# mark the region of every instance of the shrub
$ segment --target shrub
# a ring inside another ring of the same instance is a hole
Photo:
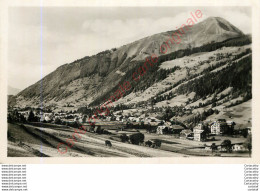
[[[86,129],[87,132],[94,132],[94,127],[92,126],[87,126]]]
[[[122,142],[128,142],[129,141],[129,137],[124,133],[125,134],[120,135],[120,138]]]
[[[154,148],[158,148],[161,147],[161,141],[159,140],[154,140],[154,144],[153,142]]]
[[[62,124],[62,122],[60,118],[55,118],[54,123],[57,124]]]
[[[79,123],[75,121],[73,122],[66,122],[66,126],[72,127],[75,128],[79,128],[81,126],[80,123]]]
[[[216,107],[216,102],[215,102],[213,103],[212,103],[211,107],[214,108],[212,107]]]
[[[151,147],[153,143],[149,140],[145,142],[145,146],[147,146]]]
[[[221,144],[222,147],[226,149],[227,152],[232,152],[232,145],[230,140],[229,139],[225,139],[227,140],[224,140]]]
[[[215,110],[214,111],[215,114],[219,114],[219,112],[217,109]]]
[[[31,111],[29,112],[28,121],[30,122],[34,122],[36,120],[35,117],[34,113]]]
[[[103,128],[102,134],[112,134],[110,132],[104,129]]]
[[[97,126],[94,128],[94,132],[100,134],[101,132],[101,126]]]
[[[132,144],[139,145],[139,144],[144,142],[144,134],[140,133],[135,133],[137,134],[133,134],[129,136],[129,139]]]

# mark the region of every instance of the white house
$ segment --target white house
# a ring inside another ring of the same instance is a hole
[[[48,116],[44,117],[44,119],[46,122],[50,122],[51,120],[52,119]]]
[[[217,120],[210,124],[210,128],[211,134],[215,134],[217,135],[225,133],[228,127],[226,121],[224,120]]]
[[[158,126],[157,129],[157,134],[163,134],[163,130],[167,127],[164,125],[160,126]]]
[[[247,147],[246,149],[243,144],[235,144],[232,146],[232,150],[235,151],[247,151]]]
[[[195,142],[196,141],[205,141],[206,139],[206,132],[203,130],[198,129],[194,129],[193,132]]]
[[[116,116],[116,121],[121,121],[122,117],[123,116]]]

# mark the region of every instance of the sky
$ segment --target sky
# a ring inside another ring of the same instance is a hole
[[[194,12],[200,8],[203,15],[200,21],[212,16],[217,16],[225,19],[247,34],[252,32],[251,24],[251,9],[247,7],[164,7],[84,7],[46,7],[42,8],[36,7],[14,7],[9,8],[8,43],[8,85],[21,90],[33,84],[63,64],[69,63],[86,56],[90,56],[102,51],[127,44],[147,36],[166,31],[173,30],[185,23],[190,16],[190,12]]]

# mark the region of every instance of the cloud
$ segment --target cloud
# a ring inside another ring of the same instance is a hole
[[[129,43],[142,38],[148,36],[158,33],[176,29],[178,27],[185,23],[190,13],[186,12],[172,17],[162,17],[157,19],[147,18],[122,19],[117,19],[113,20],[109,19],[101,19],[85,20],[82,25],[82,28],[85,34],[90,34],[96,37],[97,41],[104,38],[112,38],[115,45],[119,41],[121,46],[125,43]]]

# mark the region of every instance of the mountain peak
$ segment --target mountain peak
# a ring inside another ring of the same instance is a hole
[[[245,36],[242,32],[230,23],[224,19],[219,17],[210,17],[192,26],[187,26],[182,29],[186,31],[179,36],[175,36],[175,43],[171,39],[172,35],[177,33],[178,29],[153,35],[122,46],[113,51],[104,51],[96,55],[79,59],[69,64],[64,65],[48,75],[42,80],[27,88],[21,92],[16,96],[17,100],[22,104],[28,103],[28,105],[37,105],[43,101],[38,98],[43,97],[45,103],[52,104],[57,104],[64,105],[64,103],[73,103],[78,105],[85,104],[89,104],[101,97],[109,92],[119,84],[121,79],[128,75],[131,76],[131,71],[135,69],[136,63],[142,62],[149,56],[153,54],[160,56],[199,47],[215,42],[216,43],[231,39],[238,37]],[[167,42],[168,44],[166,53],[161,52],[160,47]],[[127,75],[120,75],[124,73]],[[23,100],[29,100],[26,102]]]
[[[209,17],[203,21],[202,22],[203,24],[208,26],[208,28],[215,27],[219,28],[218,29],[218,31],[219,33],[221,28],[222,30],[222,32],[227,33],[225,32],[230,32],[239,34],[240,35],[244,35],[244,33],[229,22],[225,19],[221,17]]]
[[[221,17],[215,17],[211,16],[206,19],[204,20],[215,20],[216,21],[218,20],[227,21]]]

